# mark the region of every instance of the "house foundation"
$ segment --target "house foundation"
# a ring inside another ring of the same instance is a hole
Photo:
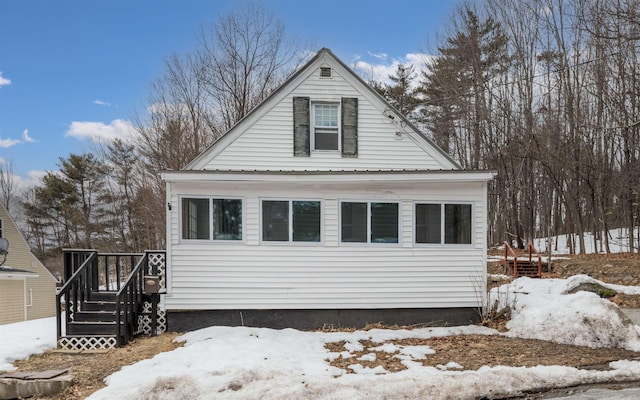
[[[167,313],[168,325],[167,330],[177,332],[186,332],[213,326],[237,326],[260,327],[276,329],[291,328],[301,330],[314,330],[326,328],[362,328],[372,324],[382,324],[386,326],[412,326],[421,327],[469,325],[479,322],[480,316],[478,310],[471,308],[456,308],[408,309],[319,309],[303,310],[299,309],[277,310],[210,310],[188,311],[171,311]]]

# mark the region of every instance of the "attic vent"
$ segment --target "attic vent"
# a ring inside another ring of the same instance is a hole
[[[332,69],[329,67],[320,67],[320,77],[325,78],[330,78],[332,75]]]

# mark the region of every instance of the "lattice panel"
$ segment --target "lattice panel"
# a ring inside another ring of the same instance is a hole
[[[117,344],[116,337],[112,336],[87,336],[85,337],[61,337],[58,341],[58,348],[69,350],[87,350],[110,349],[115,348]]]
[[[160,253],[148,253],[148,265],[147,274],[152,275],[153,267],[157,267],[159,278],[159,289],[166,289],[166,272],[165,274],[166,266],[166,256],[164,252]]]
[[[151,314],[152,310],[152,304],[149,302],[144,302],[142,313],[138,317],[137,329],[135,333],[136,335],[143,334],[150,335],[152,331],[152,318]],[[159,308],[157,312],[156,325],[156,333],[159,334],[166,332],[167,324],[166,311]]]

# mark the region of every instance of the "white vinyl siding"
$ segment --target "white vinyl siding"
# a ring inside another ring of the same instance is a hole
[[[406,133],[396,134],[404,130],[383,115],[384,109],[379,109],[365,96],[354,88],[342,77],[334,73],[333,79],[321,79],[315,76],[311,77],[271,108],[268,113],[258,120],[205,165],[203,169],[220,170],[247,170],[247,160],[250,160],[251,170],[347,170],[432,169],[452,169],[440,163],[425,150],[424,141],[418,140]],[[293,152],[293,100],[294,96],[305,96],[310,98],[312,105],[318,102],[339,103],[344,96],[358,98],[358,142],[357,157],[351,158],[342,157],[339,151],[311,151],[310,157],[294,157]],[[221,144],[227,139],[223,138]]]
[[[485,278],[484,251],[484,233],[485,203],[482,197],[483,183],[448,183],[410,184],[392,183],[373,197],[371,184],[336,184],[314,185],[295,183],[282,184],[217,182],[209,183],[174,183],[172,192],[186,192],[194,194],[241,191],[246,200],[246,242],[238,245],[219,243],[214,246],[196,241],[179,241],[178,229],[172,229],[170,263],[172,282],[165,303],[169,310],[227,309],[399,308],[476,307],[481,304],[480,291]],[[263,198],[272,198],[285,192],[293,199],[322,199],[323,215],[321,219],[323,241],[319,243],[280,243],[260,241],[260,207]],[[427,247],[413,245],[413,202],[436,202],[455,197],[466,204],[473,204],[474,239],[472,245]],[[344,200],[365,202],[397,203],[399,212],[399,245],[383,246],[366,243],[340,244],[340,204]],[[174,211],[169,213],[171,224],[179,223],[178,213]],[[171,201],[176,203],[179,197],[174,195]]]

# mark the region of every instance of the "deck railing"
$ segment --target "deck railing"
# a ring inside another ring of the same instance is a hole
[[[127,280],[120,286],[116,296],[116,311],[115,315],[118,346],[125,344],[134,336],[138,315],[142,301],[143,287],[143,281],[146,267],[148,264],[148,255],[146,252],[140,259],[129,275]]]
[[[90,299],[91,289],[96,269],[98,254],[93,250],[87,250],[83,251],[72,251],[64,254],[65,266],[65,272],[69,271],[72,275],[67,279],[62,287],[56,295],[57,333],[58,340],[62,335],[62,303],[65,307],[64,318],[66,327],[73,319],[73,314],[77,311],[82,303]],[[69,261],[69,265],[65,264]]]

